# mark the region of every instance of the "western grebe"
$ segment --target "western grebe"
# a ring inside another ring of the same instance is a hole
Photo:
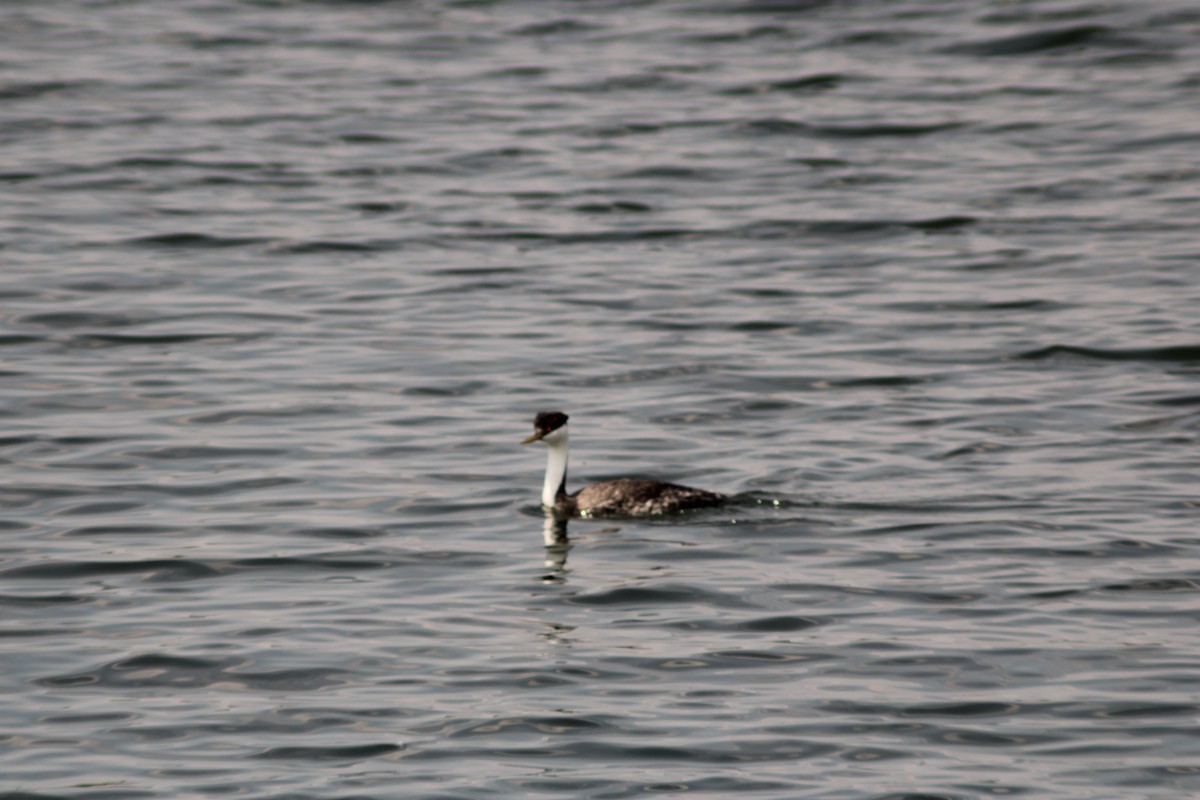
[[[626,478],[605,481],[589,485],[574,494],[568,494],[565,489],[569,443],[567,427],[568,416],[560,411],[544,411],[537,414],[534,421],[535,432],[521,443],[528,444],[539,441],[547,445],[549,451],[542,497],[542,505],[564,515],[596,516],[602,515],[637,516],[665,514],[689,509],[717,506],[730,501],[726,495],[699,489],[646,479]]]

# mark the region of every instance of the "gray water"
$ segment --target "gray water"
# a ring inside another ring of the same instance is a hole
[[[3,354],[0,793],[6,798],[838,798],[1182,798],[1200,791],[1200,499],[1196,494],[1200,424],[1200,9],[1185,0],[974,2],[356,2],[63,0],[0,5],[0,350]],[[567,543],[546,547],[538,498],[545,451],[519,447],[538,409],[572,414],[571,484],[628,474],[673,480],[738,495],[732,507],[669,519],[571,521]]]

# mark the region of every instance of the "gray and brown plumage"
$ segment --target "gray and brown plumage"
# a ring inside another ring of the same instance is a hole
[[[719,493],[670,483],[638,478],[623,478],[593,483],[571,495],[566,492],[566,478],[569,441],[567,430],[568,415],[560,411],[544,411],[537,414],[534,421],[534,434],[522,441],[522,445],[540,441],[548,446],[547,470],[542,493],[542,505],[564,515],[577,516],[644,516],[668,514],[690,509],[719,506],[729,501],[729,497]]]

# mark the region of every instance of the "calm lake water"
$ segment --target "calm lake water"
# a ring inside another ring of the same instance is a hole
[[[2,798],[723,798],[852,800],[1180,798],[1200,793],[1200,161],[1200,11],[1194,2],[711,0],[707,2],[383,2],[65,0],[0,8],[0,414],[0,686]],[[572,520],[567,545],[547,547],[538,501],[545,451],[519,447],[538,409],[572,414],[572,484],[626,474],[673,480],[738,495],[734,506],[663,520]]]

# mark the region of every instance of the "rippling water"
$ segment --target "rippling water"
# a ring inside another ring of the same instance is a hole
[[[1200,516],[1196,494],[1200,421],[1200,244],[1200,15],[1193,2],[804,2],[289,2],[65,0],[0,9],[0,341],[3,363],[0,601],[5,714],[0,789],[9,798],[721,797],[792,798],[1180,798],[1200,791]],[[543,407],[573,414],[572,481],[641,474],[738,494],[735,507],[673,519],[572,521],[567,545],[546,547],[538,497],[544,453],[517,445]]]

